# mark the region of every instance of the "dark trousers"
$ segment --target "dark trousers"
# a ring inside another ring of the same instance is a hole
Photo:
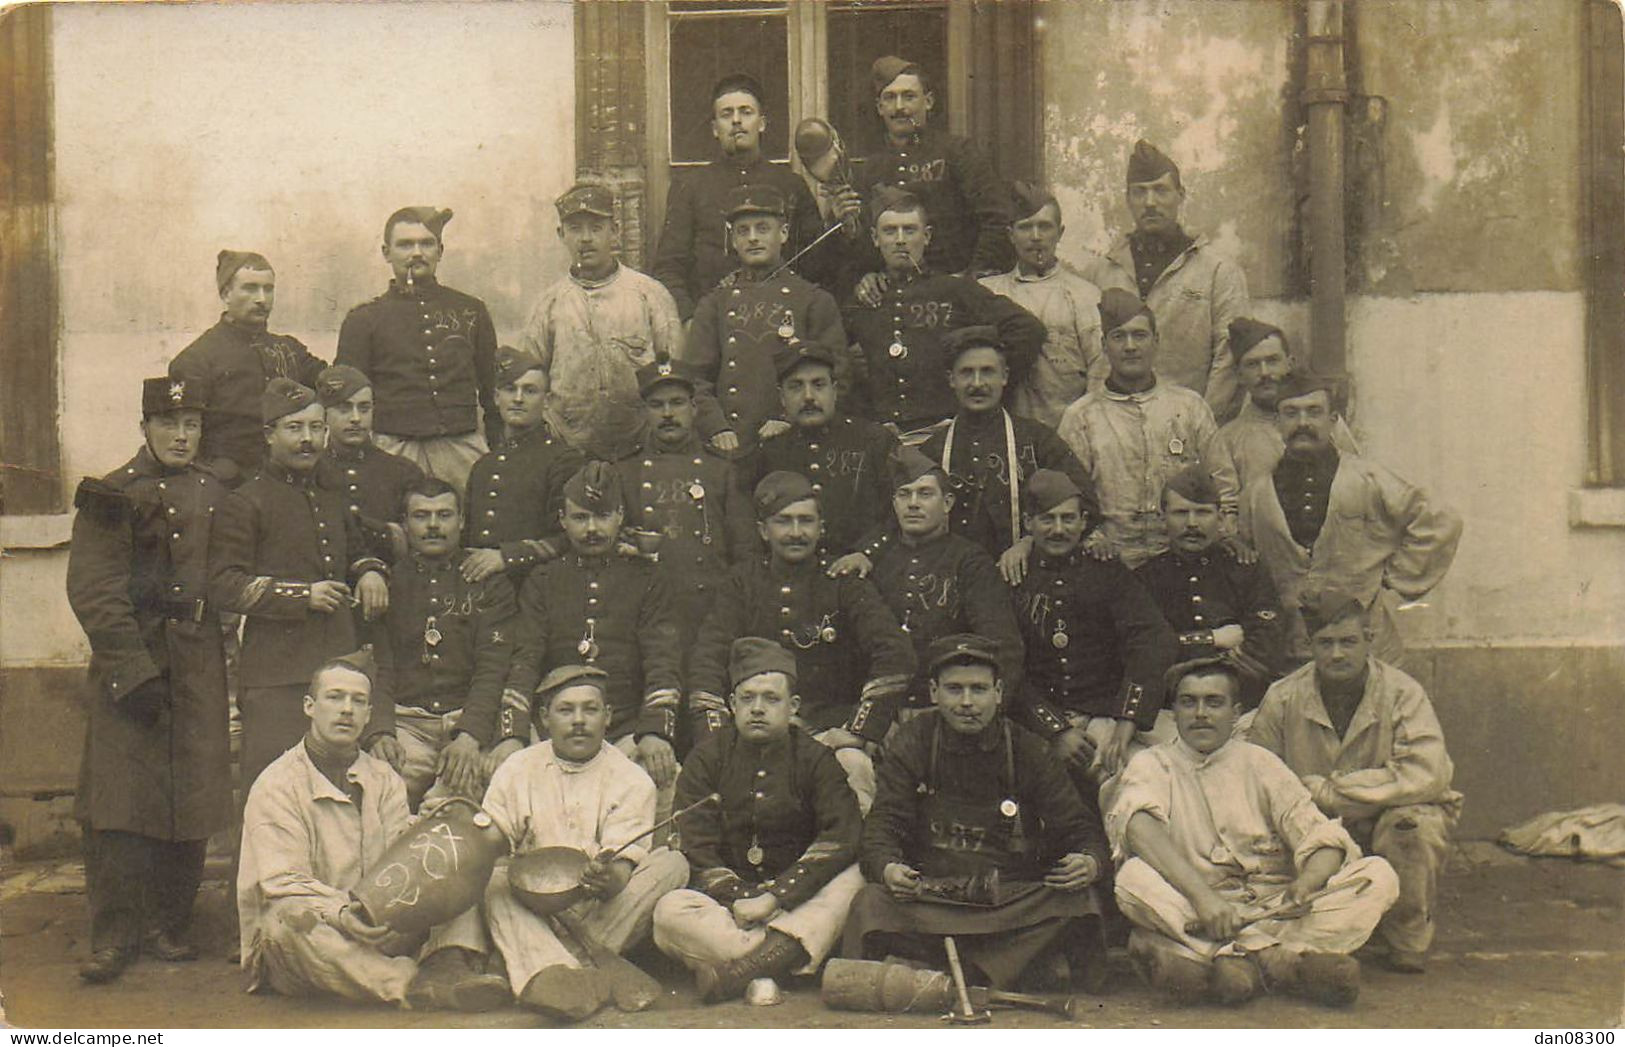
[[[241,750],[239,759],[241,802],[246,803],[247,794],[262,771],[301,739],[307,731],[308,721],[303,709],[303,699],[308,689],[305,683],[269,687],[241,686],[239,690],[239,705],[243,729]]]
[[[173,937],[184,937],[190,927],[195,897],[203,874],[207,840],[169,841],[123,831],[86,828],[83,837],[87,890],[91,919],[91,941],[93,952],[112,947],[137,947],[147,930],[166,932]]]

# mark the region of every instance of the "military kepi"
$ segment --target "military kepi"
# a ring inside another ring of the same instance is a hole
[[[775,672],[785,674],[793,685],[797,679],[795,656],[775,641],[761,637],[745,636],[734,639],[730,649],[729,666],[729,678],[735,688],[751,677],[764,673]]]
[[[535,693],[538,699],[534,709],[538,711],[545,710],[550,699],[561,690],[570,685],[584,684],[596,687],[602,694],[608,675],[606,671],[596,666],[573,664],[559,666],[548,672],[538,683]]]
[[[543,369],[543,364],[539,356],[529,350],[507,346],[501,346],[495,355],[496,382],[499,386],[513,384],[528,371]]]
[[[206,406],[202,386],[197,383],[163,377],[144,379],[142,386],[142,416],[145,418],[185,409],[203,410]]]
[[[815,363],[825,365],[833,372],[837,369],[837,361],[834,352],[818,343],[810,342],[799,342],[793,346],[788,344],[780,345],[774,350],[773,361],[777,378],[781,383],[794,371],[804,363]]]
[[[730,192],[726,204],[725,217],[729,220],[748,214],[764,214],[784,219],[788,212],[787,202],[782,192],[774,186],[756,184],[737,187]]]
[[[802,474],[785,470],[778,470],[767,474],[757,485],[754,492],[754,504],[757,520],[763,520],[772,516],[791,504],[816,497],[816,493],[810,481]]]
[[[261,397],[263,422],[268,425],[287,415],[303,410],[317,402],[317,396],[313,390],[285,377],[279,377],[269,380]]]
[[[436,238],[441,238],[444,227],[453,217],[452,210],[419,205],[401,208],[392,213],[386,222],[385,239],[387,244],[393,226],[399,222],[423,224]]]
[[[1209,505],[1217,505],[1220,501],[1219,491],[1210,473],[1201,464],[1191,464],[1178,471],[1164,482],[1164,492],[1172,492],[1193,503]]]
[[[1098,306],[1102,335],[1109,334],[1142,314],[1152,319],[1154,329],[1154,316],[1148,306],[1135,294],[1125,289],[1113,287],[1103,290]]]
[[[324,408],[339,406],[364,389],[371,387],[371,382],[364,373],[349,365],[334,365],[326,368],[318,376],[316,383],[316,392]]]
[[[578,183],[554,201],[560,221],[577,214],[588,214],[609,218],[614,218],[614,200],[612,191],[607,187],[601,185],[585,183]]]
[[[655,359],[637,370],[636,375],[640,396],[646,397],[657,387],[664,384],[676,384],[686,387],[691,394],[697,389],[696,381],[682,362],[672,360],[669,354],[662,352],[657,354]]]
[[[1022,495],[1029,514],[1046,513],[1070,498],[1081,498],[1082,492],[1071,478],[1063,472],[1050,469],[1038,469],[1028,478]]]
[[[1000,663],[997,645],[988,638],[973,633],[960,633],[939,637],[931,643],[928,652],[930,672],[934,674],[946,665],[970,662],[978,662],[999,669]]]
[[[607,462],[594,460],[589,462],[573,475],[563,488],[564,497],[582,508],[595,513],[611,513],[621,508],[623,503],[619,475],[614,466]]]
[[[1176,185],[1180,180],[1178,167],[1171,159],[1155,146],[1142,139],[1137,141],[1128,161],[1126,181],[1130,185],[1155,181],[1166,174],[1173,173]]]

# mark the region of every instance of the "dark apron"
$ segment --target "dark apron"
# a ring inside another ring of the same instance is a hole
[[[1016,799],[1013,739],[1008,721],[1000,720],[1005,765],[999,782],[1001,800],[990,806],[986,801],[974,801],[944,795],[939,788],[940,722],[933,725],[930,756],[923,794],[919,797],[916,824],[923,828],[916,841],[920,872],[926,876],[963,876],[997,869],[1002,877],[1034,878],[1032,845],[1026,813]]]

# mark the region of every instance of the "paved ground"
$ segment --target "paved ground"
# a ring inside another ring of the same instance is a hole
[[[1111,994],[1095,1000],[1086,1027],[1505,1027],[1578,1028],[1618,1027],[1625,1016],[1625,872],[1603,866],[1515,858],[1487,845],[1469,845],[1460,851],[1442,887],[1441,930],[1431,970],[1424,976],[1402,976],[1367,966],[1362,998],[1349,1010],[1329,1011],[1289,999],[1260,999],[1239,1010],[1212,1008],[1169,1009],[1122,968]],[[82,988],[74,972],[86,953],[82,873],[72,863],[16,866],[0,874],[0,978],[7,1020],[21,1027],[455,1027],[530,1028],[544,1023],[518,1009],[477,1016],[410,1012],[242,994],[239,969],[222,958],[219,938],[226,897],[223,883],[211,883],[201,904],[201,940],[215,942],[213,953],[196,963],[169,965],[144,960],[111,987]],[[606,1010],[585,1025],[603,1028],[730,1028],[734,1027],[933,1028],[940,1024],[933,1016],[854,1015],[825,1010],[813,982],[791,986],[783,1005],[757,1009],[738,1004],[709,1007],[698,1004],[685,975],[667,965],[649,969],[678,989],[647,1012],[629,1016]],[[996,1012],[996,1028],[1054,1028],[1059,1020],[1036,1014]]]

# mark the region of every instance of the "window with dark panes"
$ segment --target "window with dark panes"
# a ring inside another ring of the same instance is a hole
[[[1610,0],[1590,0],[1587,6],[1587,107],[1584,115],[1585,145],[1588,155],[1581,175],[1586,192],[1585,254],[1586,258],[1588,387],[1590,395],[1590,463],[1587,486],[1625,487],[1625,336],[1625,152],[1621,148],[1625,135],[1625,30],[1618,5]]]
[[[783,4],[680,2],[670,4],[669,35],[670,162],[674,165],[705,163],[715,158],[719,149],[711,131],[711,88],[722,76],[743,73],[757,78],[767,96],[761,100],[769,118],[762,139],[762,155],[770,160],[786,160],[789,152],[789,84],[787,7]]]
[[[886,55],[901,55],[918,64],[933,78],[934,105],[930,120],[933,126],[949,126],[948,95],[941,80],[947,73],[947,3],[846,3],[829,5],[827,13],[829,116],[854,160],[884,149],[884,129],[876,112],[871,72],[873,60]]]

